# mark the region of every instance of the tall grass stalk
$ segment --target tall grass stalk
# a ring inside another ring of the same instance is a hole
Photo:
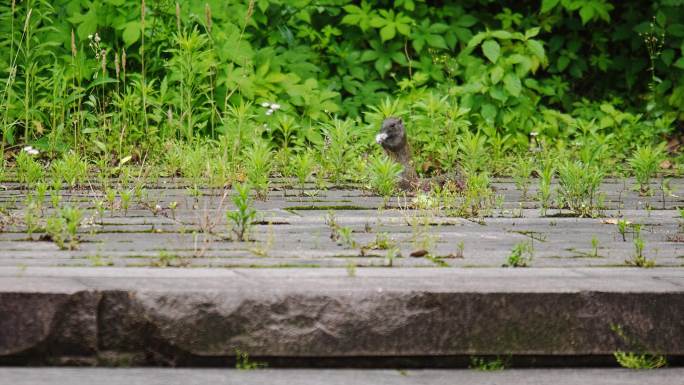
[[[26,36],[26,27],[23,31],[17,46],[17,51],[15,54],[13,49],[14,45],[14,19],[16,11],[16,1],[14,0],[12,2],[11,28],[12,32],[11,47],[10,65],[8,78],[2,95],[0,98],[0,102],[4,101],[5,97],[7,98],[6,103],[0,103],[7,106],[11,105],[11,95],[12,97],[11,89],[15,79],[16,79],[17,66],[17,62],[21,46]],[[5,108],[5,112],[3,116],[2,128],[3,132],[2,137],[0,137],[0,155],[4,155],[5,149],[5,143],[7,139],[9,108]],[[27,25],[31,13],[30,9],[26,19],[25,25]]]
[[[24,100],[24,117],[25,121],[24,124],[24,142],[28,142],[30,127],[29,117],[30,111],[30,93],[33,91],[30,83],[31,76],[30,78],[31,71],[29,68],[37,64],[31,63],[28,59],[31,51],[31,45],[30,24],[30,20],[33,8],[28,8],[27,15],[24,25],[25,45],[24,56],[25,60],[24,65],[25,89]],[[27,2],[27,7],[30,7],[30,2]]]
[[[144,131],[147,136],[149,134],[148,130],[147,107],[147,93],[146,78],[145,55],[145,11],[146,7],[145,0],[141,0],[141,46],[140,50],[141,62],[142,94],[142,103]]]

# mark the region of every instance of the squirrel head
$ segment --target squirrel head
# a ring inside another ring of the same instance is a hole
[[[396,117],[389,117],[383,121],[380,132],[376,136],[376,142],[382,146],[385,150],[389,151],[396,152],[406,145],[406,131],[401,119]]]

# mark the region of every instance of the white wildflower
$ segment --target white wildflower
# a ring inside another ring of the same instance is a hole
[[[265,108],[271,107],[269,106],[272,105],[268,102],[265,102],[261,103],[261,106]]]
[[[265,114],[268,116],[272,115],[274,111],[275,110],[269,109],[268,109]]]
[[[275,110],[277,110],[281,108],[280,104],[274,103],[270,105],[270,109]]]
[[[30,155],[38,155],[39,153],[39,151],[31,146],[27,146],[22,149],[22,150]]]

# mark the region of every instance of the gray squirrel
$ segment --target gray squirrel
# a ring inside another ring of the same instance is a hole
[[[408,143],[406,131],[402,119],[397,117],[388,117],[383,121],[381,129],[375,139],[378,144],[381,145],[390,158],[402,165],[403,169],[398,187],[404,191],[417,191],[415,190],[429,191],[433,185],[443,185],[449,181],[453,181],[455,186],[458,190],[462,190],[466,187],[460,172],[455,175],[447,175],[424,179],[419,178],[412,161],[412,157],[410,147]]]

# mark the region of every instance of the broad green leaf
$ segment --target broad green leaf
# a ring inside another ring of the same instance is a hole
[[[380,28],[382,27],[388,23],[386,20],[379,16],[375,16],[371,18],[369,22],[369,25],[374,28]]]
[[[136,21],[127,22],[122,35],[125,45],[129,46],[137,42],[140,37],[141,29],[141,25],[140,21]]]
[[[503,78],[504,74],[504,70],[501,66],[497,66],[491,71],[490,76],[491,80],[493,84],[497,84]]]
[[[429,26],[429,31],[434,34],[440,34],[445,32],[449,30],[449,26],[445,24],[441,23],[434,23]]]
[[[360,59],[363,62],[365,62],[378,59],[379,53],[376,51],[366,50],[368,51],[364,51]]]
[[[500,55],[500,46],[496,41],[492,40],[486,40],[482,45],[482,50],[484,55],[493,63],[497,61]]]
[[[88,36],[95,33],[97,29],[97,24],[98,16],[96,12],[96,8],[91,8],[86,14],[82,16],[81,21],[77,29],[78,37],[83,40],[87,39]]]
[[[501,40],[508,40],[512,38],[513,38],[513,34],[510,32],[502,30],[496,30],[498,31],[493,31],[491,32],[491,36]]]
[[[679,68],[684,69],[684,57],[680,57],[674,64],[674,66]]]
[[[543,13],[547,12],[556,7],[556,6],[559,2],[559,0],[542,0],[542,4],[541,11]]]
[[[503,81],[504,83],[504,87],[509,94],[516,97],[520,95],[522,88],[521,82],[517,75],[513,73],[507,73],[504,77]]]
[[[524,34],[525,39],[529,39],[538,35],[540,31],[540,27],[535,27],[530,29],[529,28],[526,32],[525,30],[525,36]]]
[[[583,26],[584,25],[588,22],[594,17],[595,13],[594,7],[590,5],[586,5],[581,8],[579,12],[582,22]]]
[[[409,35],[411,30],[409,25],[408,24],[400,23],[396,23],[395,25],[398,32],[403,35],[407,36]]]
[[[437,48],[446,49],[448,48],[445,41],[443,37],[438,35],[428,35],[426,39],[428,44],[432,47]]]
[[[468,49],[472,49],[474,48],[482,42],[486,36],[485,32],[480,32],[476,34],[468,41],[467,48]]]
[[[87,89],[92,89],[99,86],[106,84],[114,83],[118,83],[118,80],[111,78],[108,77],[104,78],[101,77],[96,80],[92,82],[88,85]]]
[[[460,16],[460,18],[454,23],[458,26],[463,27],[470,27],[476,24],[479,20],[475,17],[471,15],[467,14]]]
[[[424,47],[426,40],[421,37],[422,38],[415,38],[412,40],[412,44],[416,52],[419,53],[421,52],[423,47]]]
[[[395,24],[389,24],[385,26],[380,30],[380,35],[383,42],[386,41],[391,40],[396,35],[396,31],[394,25]]]
[[[489,95],[494,99],[502,103],[505,103],[508,98],[508,97],[500,85],[496,85],[498,86],[492,87],[489,90]]]
[[[106,146],[103,142],[96,140],[93,141],[93,142],[102,152],[106,152]]]
[[[526,45],[529,50],[538,58],[542,61],[546,61],[546,57],[544,48],[541,42],[537,40],[531,39],[525,42]]]
[[[385,76],[386,72],[390,70],[392,65],[390,59],[387,57],[380,57],[374,64],[375,67],[378,72],[381,76]]]
[[[454,35],[455,34],[459,41],[464,42],[469,42],[472,37],[473,36],[471,31],[466,28],[457,27],[453,28],[453,30]],[[451,44],[452,46],[455,45],[455,41],[454,44]]]
[[[496,118],[497,113],[497,109],[494,105],[487,103],[486,103],[481,106],[481,110],[480,112],[481,116],[487,120],[488,121],[493,122]]]
[[[310,13],[306,10],[303,9],[297,13],[297,18],[309,24],[311,24],[311,17]]]

